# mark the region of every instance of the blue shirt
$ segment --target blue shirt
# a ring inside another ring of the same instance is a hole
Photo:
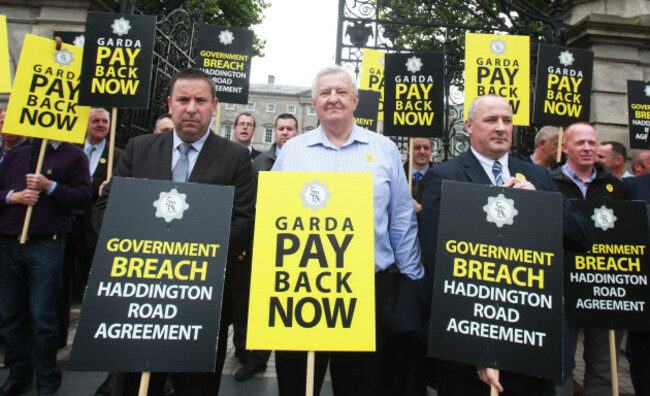
[[[388,138],[360,127],[355,124],[347,141],[339,148],[332,144],[325,134],[321,126],[305,134],[294,137],[284,145],[271,171],[332,172],[369,172],[373,174],[375,266],[376,273],[386,269],[394,262],[401,272],[413,279],[421,279],[425,272],[420,262],[420,249],[417,236],[417,221],[411,197],[398,150],[394,143]]]
[[[584,198],[586,195],[588,188],[592,181],[596,178],[597,172],[595,168],[593,168],[593,172],[587,179],[583,181],[577,173],[572,168],[567,161],[561,168],[562,172],[572,180],[579,188]]]

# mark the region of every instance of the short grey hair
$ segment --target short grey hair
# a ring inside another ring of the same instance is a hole
[[[312,99],[316,99],[316,90],[317,84],[320,78],[326,75],[334,74],[343,73],[348,77],[350,84],[353,89],[354,95],[358,95],[358,90],[355,77],[347,70],[340,66],[336,65],[332,65],[324,68],[319,71],[316,75],[312,83],[311,91]]]
[[[467,115],[467,120],[472,121],[474,121],[475,114],[476,112],[476,108],[478,101],[483,99],[484,98],[488,98],[490,97],[495,98],[499,98],[504,100],[506,99],[501,96],[493,94],[489,94],[487,95],[479,96],[474,99],[470,104],[468,108]]]
[[[103,108],[96,107],[98,108],[91,108],[89,113],[89,117],[92,113],[100,112],[105,114],[108,120],[110,126],[111,118],[110,112]]]
[[[534,143],[536,149],[539,145],[540,140],[550,141],[559,135],[559,128],[552,126],[544,126],[539,130],[535,136]]]

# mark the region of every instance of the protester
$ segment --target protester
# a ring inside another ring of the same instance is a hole
[[[171,130],[174,128],[174,124],[172,120],[171,116],[169,113],[165,113],[158,117],[156,121],[153,133],[156,134],[166,132]]]
[[[228,334],[228,327],[232,320],[231,299],[234,291],[231,279],[232,268],[240,263],[239,257],[249,246],[253,231],[254,211],[256,188],[250,158],[246,149],[240,145],[214,134],[209,127],[218,102],[213,81],[208,75],[197,69],[186,69],[174,75],[170,83],[168,102],[171,116],[175,126],[173,131],[157,134],[142,135],[131,139],[123,152],[114,176],[144,178],[221,185],[229,185],[235,187],[221,316],[217,358],[214,372],[202,373],[172,373],[172,379],[176,395],[217,395],[226,353]],[[101,222],[111,188],[110,183],[105,186],[102,195],[95,206],[93,220],[96,228]],[[124,379],[124,390],[114,389],[118,394],[137,395],[140,374],[125,374]],[[166,373],[153,373],[147,395],[154,396],[162,394]]]
[[[267,152],[263,153],[255,158],[253,162],[253,168],[256,178],[260,171],[270,171],[281,149],[286,142],[299,134],[298,123],[296,118],[292,114],[285,113],[279,115],[276,119],[274,133],[275,141]],[[266,370],[267,364],[271,351],[267,350],[254,350],[249,352],[243,365],[236,371],[234,376],[236,381],[247,381],[256,374]],[[250,290],[250,281],[243,286],[246,296],[246,305],[245,312],[248,313],[248,298]],[[246,334],[244,331],[242,342],[245,346]],[[242,327],[246,331],[247,317]],[[244,278],[250,280],[250,271]]]
[[[0,255],[2,262],[0,269],[0,330],[6,342],[6,364],[11,369],[7,379],[0,389],[0,394],[11,395],[22,393],[30,384],[36,371],[36,390],[39,395],[54,395],[61,384],[61,371],[57,364],[56,357],[59,335],[57,312],[57,303],[62,297],[62,269],[66,236],[71,230],[71,210],[84,208],[90,204],[92,197],[87,158],[79,148],[69,143],[53,141],[47,147],[43,161],[42,174],[34,174],[32,168],[33,151],[40,148],[29,145],[11,150],[0,164]],[[26,242],[21,245],[20,238],[28,206],[34,206]]]
[[[632,162],[634,176],[638,176],[650,173],[650,151],[643,151],[634,155]]]
[[[413,138],[413,162],[412,177],[411,192],[416,213],[420,214],[423,189],[423,182],[424,176],[429,168],[434,165],[429,161],[432,154],[432,144],[430,139],[426,138]],[[407,160],[404,164],[404,171],[407,178],[409,174],[409,161],[407,157]],[[410,147],[409,149],[409,155],[411,152]]]
[[[471,148],[465,153],[449,161],[430,169],[425,178],[424,192],[421,215],[421,237],[425,262],[429,277],[434,272],[440,210],[442,180],[452,180],[521,189],[549,191],[558,191],[546,169],[512,157],[508,154],[512,143],[513,121],[513,112],[507,101],[500,96],[486,95],[475,99],[469,108],[465,125],[469,133]],[[489,395],[491,383],[501,392],[505,390],[508,395],[534,396],[535,395],[554,395],[554,382],[548,379],[502,371],[498,380],[493,369],[437,359],[435,367],[438,381],[437,390],[439,396],[456,395]],[[572,250],[586,251],[590,248],[593,238],[593,230],[586,219],[571,206],[568,200],[563,199],[563,224],[564,246]],[[524,177],[512,177],[516,174]]]
[[[245,112],[238,115],[235,121],[235,124],[233,128],[235,136],[235,141],[247,147],[249,151],[251,159],[255,159],[261,152],[255,149],[252,144],[256,126],[256,122],[252,113]]]
[[[535,137],[535,151],[529,156],[532,163],[548,168],[556,162],[558,150],[558,146],[559,132],[558,128],[551,126],[545,126],[538,131]]]
[[[29,144],[29,140],[24,136],[17,135],[13,134],[4,133],[2,132],[4,121],[6,114],[6,108],[0,108],[0,136],[2,136],[0,147],[0,164],[8,152],[13,149]]]
[[[372,172],[374,177],[375,277],[376,309],[380,309],[383,298],[389,291],[394,281],[394,273],[401,273],[410,279],[418,280],[425,274],[420,261],[420,251],[417,239],[417,223],[405,176],[401,167],[399,152],[393,142],[379,134],[363,129],[355,124],[353,114],[358,102],[357,88],[353,77],[344,69],[337,65],[320,70],[312,86],[312,103],[321,123],[316,129],[292,139],[285,144],[273,167],[273,171],[336,172]],[[377,325],[376,352],[316,352],[314,390],[318,395],[329,360],[333,391],[338,395],[374,395],[383,392],[390,394],[413,394],[404,382],[404,376],[408,373],[409,367],[398,365],[384,354],[390,346],[390,336],[378,320]],[[305,391],[307,353],[303,352],[276,351],[276,365],[280,395],[302,395]],[[424,376],[418,376],[422,383],[416,386],[421,393],[425,390]],[[370,157],[373,165],[369,166]]]
[[[625,169],[625,161],[627,157],[627,151],[624,145],[618,142],[612,141],[608,141],[600,144],[597,151],[597,162],[608,167],[617,178],[621,179],[634,176]]]
[[[566,164],[555,164],[550,171],[553,179],[565,197],[572,199],[622,200],[624,197],[622,182],[607,168],[596,162],[598,146],[598,135],[595,129],[588,123],[576,123],[567,128],[562,148],[567,157]],[[583,387],[585,395],[610,394],[612,385],[611,380],[608,329],[596,329],[587,327],[583,329],[584,335],[584,347],[585,373]],[[573,381],[569,378],[562,387],[558,387],[558,395],[567,396],[573,395]],[[570,329],[574,353],[576,349],[580,328],[573,325]],[[617,362],[620,343],[623,335],[623,331],[616,331],[616,340]]]

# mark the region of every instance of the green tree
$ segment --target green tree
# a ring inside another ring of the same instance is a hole
[[[263,11],[271,5],[266,0],[191,0],[187,1],[177,0],[136,0],[137,7],[147,10],[147,13],[154,14],[163,13],[183,5],[190,10],[203,9],[203,14],[204,22],[208,24],[248,29],[252,26],[260,24],[264,18]],[[263,52],[266,41],[255,35],[254,38],[254,54],[258,56],[264,56]]]

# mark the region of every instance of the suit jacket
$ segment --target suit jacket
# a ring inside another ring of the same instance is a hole
[[[635,200],[644,200],[650,205],[650,174],[646,174],[641,176],[624,178],[623,183],[625,187],[625,195],[626,199]]]
[[[482,184],[492,184],[481,164],[469,149],[467,152],[450,161],[438,165],[430,169],[425,176],[424,195],[422,205],[420,228],[422,248],[428,282],[432,281],[435,264],[435,259],[439,220],[442,180],[451,180]],[[569,201],[563,197],[562,202],[564,247],[571,250],[586,251],[591,247],[594,236],[593,228],[587,220],[572,207]],[[542,167],[509,156],[508,162],[509,170],[512,176],[520,174],[533,184],[537,190],[560,192],[547,171]],[[501,383],[508,389],[521,389],[529,382],[530,376],[504,372]],[[449,369],[461,373],[470,379],[477,380],[476,369],[470,365],[443,361]]]
[[[109,144],[107,141],[101,154],[99,162],[91,178],[92,191],[93,197],[93,204],[98,200],[99,196],[98,192],[101,185],[106,179],[108,166]],[[92,221],[92,205],[86,209],[83,216],[84,240],[87,247],[94,251],[98,239],[98,235],[93,226]],[[122,150],[116,147],[114,151],[113,165],[113,169],[115,169],[119,161]],[[83,149],[83,145],[79,146]]]
[[[261,151],[257,150],[253,147],[251,147],[250,158],[253,159],[254,159],[262,153]]]
[[[195,165],[187,182],[221,185],[229,185],[235,187],[230,233],[229,258],[237,256],[247,249],[253,232],[256,186],[248,150],[242,145],[232,142],[209,131],[209,134],[199,154]],[[130,139],[121,156],[114,176],[167,180],[172,180],[172,160],[173,130],[165,133],[141,135]],[[98,200],[93,210],[93,223],[96,229],[99,229],[110,191],[111,182],[105,186],[103,194]]]

